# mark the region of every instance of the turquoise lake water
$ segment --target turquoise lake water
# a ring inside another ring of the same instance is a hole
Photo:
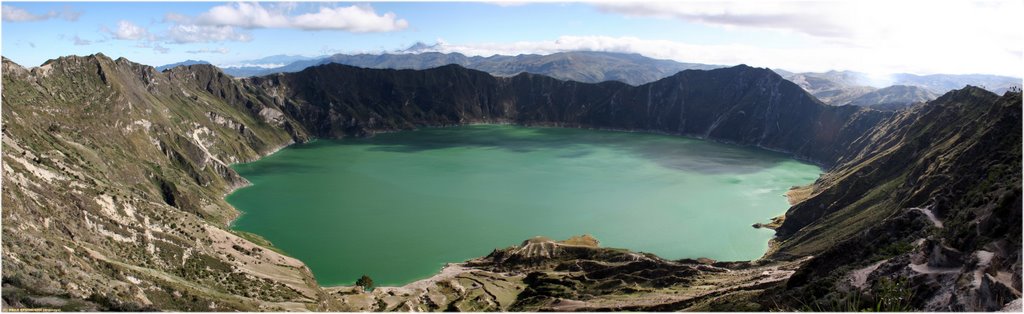
[[[323,140],[292,146],[254,162],[233,167],[254,184],[229,195],[227,200],[244,214],[232,224],[235,229],[260,234],[282,250],[308,264],[321,285],[351,285],[362,274],[370,275],[378,285],[400,285],[434,275],[446,262],[458,262],[488,254],[494,249],[515,245],[536,235],[560,240],[573,235],[592,234],[602,245],[653,253],[668,259],[705,257],[721,260],[749,260],[761,257],[774,231],[750,227],[785,212],[788,206],[784,193],[792,186],[811,184],[821,173],[817,166],[794,160],[783,154],[668,135],[573,129],[480,125],[382,134],[366,139]]]

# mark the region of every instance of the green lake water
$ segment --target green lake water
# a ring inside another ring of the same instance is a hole
[[[573,235],[592,234],[602,245],[653,253],[668,259],[705,257],[721,260],[747,260],[761,257],[774,231],[750,227],[785,212],[788,206],[784,193],[792,186],[809,184],[817,178],[821,169],[777,153],[667,135],[572,129],[482,125],[450,128],[436,128],[379,135],[364,139],[324,140],[292,146],[254,162],[233,167],[254,184],[227,196],[227,200],[244,214],[233,223],[235,229],[260,234],[282,250],[308,264],[321,285],[351,285],[362,273],[371,276],[378,285],[401,285],[436,274],[445,263],[464,261],[539,235],[561,240]]]

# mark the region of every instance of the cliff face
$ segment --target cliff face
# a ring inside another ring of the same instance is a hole
[[[1020,292],[1020,93],[997,96],[970,87],[900,113],[888,113],[849,106],[829,107],[769,70],[744,66],[706,71],[686,71],[638,87],[615,82],[587,84],[528,74],[502,78],[452,65],[426,70],[375,70],[328,64],[293,73],[237,80],[208,65],[195,65],[156,72],[153,68],[99,55],[61,58],[31,70],[3,60],[4,303],[15,306],[121,309],[148,307],[185,310],[326,309],[631,309],[664,310],[689,308],[720,309],[773,306],[754,297],[809,295],[826,301],[848,288],[840,278],[885,259],[853,287],[870,292],[886,275],[916,272],[918,295],[914,308],[936,309],[974,302],[992,309]],[[780,244],[770,259],[751,264],[708,265],[647,256],[633,262],[622,258],[639,255],[612,250],[527,242],[541,251],[556,247],[572,255],[547,254],[549,261],[498,252],[468,265],[469,271],[407,288],[437,302],[396,298],[394,294],[352,295],[318,287],[302,263],[266,248],[257,236],[226,231],[226,224],[238,213],[223,201],[223,194],[246,182],[225,165],[257,158],[289,143],[316,137],[364,136],[376,132],[474,122],[511,122],[520,124],[634,130],[685,135],[787,152],[830,168],[811,188],[809,198],[791,208],[779,230]],[[945,285],[947,276],[929,282],[932,268],[920,268],[922,257],[929,267],[961,266],[941,273],[980,279],[977,286]],[[624,302],[589,302],[566,307],[555,301],[619,294],[637,296]],[[452,288],[467,280],[502,282],[506,294],[490,294],[487,284],[461,290]],[[700,283],[722,284],[713,293],[692,287]],[[949,294],[934,294],[947,287],[962,289]],[[638,286],[622,278],[651,280]],[[660,273],[675,275],[672,280],[658,281]],[[929,214],[944,224],[934,230]],[[768,280],[757,275],[770,269],[774,275]]]
[[[744,66],[706,71],[687,70],[656,82],[635,87],[615,82],[592,84],[558,80],[540,75],[522,74],[508,78],[496,78],[485,73],[453,65],[420,71],[404,70],[373,70],[328,63],[296,73],[247,79],[247,83],[275,94],[284,112],[298,120],[316,136],[334,137],[365,134],[377,130],[407,129],[431,125],[447,125],[485,121],[506,121],[518,123],[649,131],[678,134],[790,152],[799,157],[828,165],[846,150],[846,145],[889,114],[850,107],[833,107],[822,104],[795,85],[769,70]]]

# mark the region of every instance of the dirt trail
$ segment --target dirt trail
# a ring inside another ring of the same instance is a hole
[[[911,210],[917,210],[925,214],[935,227],[939,228],[943,228],[943,224],[941,220],[937,218],[935,214],[928,208],[911,208]]]
[[[859,289],[864,289],[866,285],[869,275],[876,270],[879,266],[888,261],[888,259],[879,261],[869,266],[859,269],[855,270],[850,273],[850,278],[851,284],[855,287]]]

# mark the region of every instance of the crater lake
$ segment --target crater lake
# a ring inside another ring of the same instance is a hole
[[[256,161],[232,166],[253,185],[234,191],[226,200],[243,213],[232,225],[233,229],[258,234],[286,253],[307,263],[322,286],[351,285],[362,274],[370,275],[378,285],[401,285],[436,274],[445,263],[465,261],[537,236],[560,239],[587,233],[601,241],[601,245],[651,253],[669,259],[706,257],[718,260],[751,260],[763,256],[775,231],[751,227],[784,213],[789,206],[785,193],[793,186],[810,184],[820,175],[820,167],[792,159],[785,154],[670,135],[577,129],[494,125],[475,125],[380,134],[370,138],[323,140],[293,145]]]

